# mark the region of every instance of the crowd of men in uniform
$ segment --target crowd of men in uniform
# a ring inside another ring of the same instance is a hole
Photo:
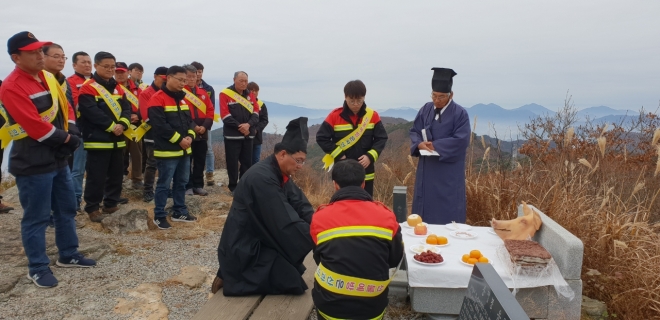
[[[403,254],[401,230],[392,211],[373,199],[375,164],[389,139],[378,113],[365,104],[366,86],[360,79],[348,82],[344,88],[344,105],[331,111],[316,134],[317,143],[325,153],[324,168],[331,171],[335,192],[328,204],[315,210],[290,177],[306,163],[308,136],[307,117],[291,120],[282,139],[265,159],[261,157],[262,132],[268,123],[267,106],[258,99],[259,88],[242,70],[233,74],[234,84],[218,93],[219,115],[215,114],[215,90],[202,79],[204,65],[195,62],[181,66],[157,67],[151,85],[143,81],[144,68],[138,63],[126,64],[108,52],[98,52],[93,57],[82,51],[71,56],[75,74],[67,78],[61,73],[67,58],[61,45],[38,41],[31,32],[21,32],[8,39],[8,52],[16,67],[0,87],[1,114],[0,138],[4,145],[13,140],[8,171],[15,176],[23,213],[21,229],[25,252],[28,258],[28,277],[39,287],[57,286],[45,248],[45,231],[49,224],[55,228],[59,267],[94,267],[97,263],[78,252],[75,212],[83,209],[92,222],[100,222],[129,200],[121,197],[125,176],[134,188],[143,190],[144,202],[154,201],[154,222],[159,229],[171,229],[170,222],[193,222],[198,219],[187,211],[185,195],[207,196],[204,183],[213,184],[213,151],[210,131],[214,121],[222,121],[229,190],[234,198],[218,248],[219,269],[211,291],[222,289],[225,295],[274,294],[302,294],[307,288],[302,278],[304,257],[312,250],[317,265],[313,295],[319,317],[324,319],[347,318],[382,319],[387,302],[388,270],[398,264]],[[434,68],[432,101],[421,108],[410,131],[411,155],[420,157],[413,208],[430,223],[465,222],[464,159],[470,132],[466,110],[452,101],[452,77],[456,74],[452,69]],[[168,197],[174,198],[170,220],[164,207]]]

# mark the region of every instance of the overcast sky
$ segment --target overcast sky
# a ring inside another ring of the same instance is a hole
[[[151,79],[155,67],[201,61],[205,66],[205,79],[218,90],[230,84],[234,71],[244,70],[261,86],[260,99],[314,108],[338,107],[343,101],[343,86],[349,80],[362,79],[367,87],[367,103],[378,110],[405,106],[416,108],[430,100],[432,67],[452,67],[458,74],[454,79],[455,101],[466,107],[479,103],[494,103],[506,108],[515,108],[532,102],[554,109],[562,105],[568,90],[578,108],[604,105],[619,109],[657,109],[660,98],[660,1],[438,1],[370,1],[348,0],[318,1],[203,1],[199,0],[121,1],[70,1],[22,0],[3,3],[0,13],[0,37],[4,43],[14,33],[25,30],[33,32],[38,39],[58,42],[69,56],[80,49],[92,55],[101,50],[113,53],[119,61],[141,63],[146,67],[145,78]],[[0,78],[4,78],[14,67],[6,55],[0,62]],[[73,73],[70,59],[64,72],[68,75]]]

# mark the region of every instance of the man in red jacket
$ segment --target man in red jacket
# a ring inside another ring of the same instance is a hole
[[[135,83],[129,79],[129,68],[125,62],[116,62],[115,79],[124,91],[131,106],[131,115],[130,120],[132,128],[135,129],[141,124],[139,109],[139,95],[141,91]],[[124,176],[128,176],[129,162],[131,168],[130,177],[132,181],[132,185],[133,189],[139,190],[143,188],[142,178],[142,145],[141,141],[136,141],[132,138],[124,137],[128,147],[124,151]]]
[[[225,142],[226,165],[229,181],[228,187],[232,194],[237,185],[238,178],[244,174],[251,166],[252,162],[252,145],[256,132],[256,126],[259,120],[259,107],[255,97],[247,88],[248,84],[248,74],[242,71],[239,71],[234,73],[234,85],[222,90],[220,94],[220,112],[223,123],[223,134]],[[240,176],[239,175],[239,161],[240,163]]]
[[[9,172],[15,176],[21,204],[24,210],[21,222],[21,234],[25,253],[28,259],[28,278],[39,287],[47,288],[57,286],[58,282],[49,267],[50,260],[46,252],[45,232],[53,213],[57,247],[60,256],[56,263],[60,267],[92,267],[96,265],[95,261],[84,257],[78,250],[78,240],[74,218],[76,217],[74,191],[67,159],[80,144],[79,138],[67,131],[75,129],[75,124],[69,123],[67,119],[74,119],[74,113],[55,77],[51,73],[44,71],[44,54],[41,47],[52,42],[39,42],[32,33],[25,31],[12,36],[7,43],[9,53],[16,67],[0,88],[0,100],[4,103],[3,116],[8,122],[0,136],[14,141],[10,155]]]
[[[78,99],[79,91],[85,81],[91,77],[92,73],[92,64],[90,56],[84,52],[80,51],[73,54],[72,58],[73,64],[74,74],[67,78],[71,90],[73,102],[72,106],[76,112],[77,111],[78,105]],[[81,147],[74,152],[73,159],[72,177],[74,185],[74,189],[76,200],[76,210],[81,211],[80,207],[82,199],[83,188],[82,190],[87,154],[85,149]],[[77,119],[77,112],[76,114],[76,121]]]
[[[214,117],[214,109],[208,93],[202,88],[197,86],[197,71],[195,67],[191,65],[184,65],[183,67],[186,71],[187,84],[183,90],[186,95],[186,102],[190,107],[190,113],[195,125],[195,129],[196,137],[192,143],[191,168],[191,172],[186,189],[186,195],[196,195],[205,196],[209,194],[204,189],[204,171],[208,146],[207,141]]]
[[[154,200],[154,188],[155,176],[157,168],[157,161],[154,156],[154,143],[153,130],[150,125],[148,111],[150,98],[157,92],[160,91],[167,78],[167,67],[161,66],[156,69],[154,75],[154,80],[151,85],[141,92],[139,96],[139,109],[141,117],[143,123],[139,129],[146,131],[143,136],[143,158],[146,158],[146,162],[144,172],[144,188],[143,199],[145,203]]]

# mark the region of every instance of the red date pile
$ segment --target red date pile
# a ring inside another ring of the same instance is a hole
[[[426,263],[441,263],[444,261],[443,257],[439,254],[437,254],[429,250],[425,251],[427,252],[421,252],[423,253],[414,255],[414,259],[421,262]]]

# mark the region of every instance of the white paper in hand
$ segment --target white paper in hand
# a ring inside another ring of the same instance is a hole
[[[430,151],[426,150],[422,150],[420,149],[419,151],[421,156],[439,156],[439,154],[434,150]],[[428,141],[425,129],[422,129],[421,132],[423,139],[424,143]]]

